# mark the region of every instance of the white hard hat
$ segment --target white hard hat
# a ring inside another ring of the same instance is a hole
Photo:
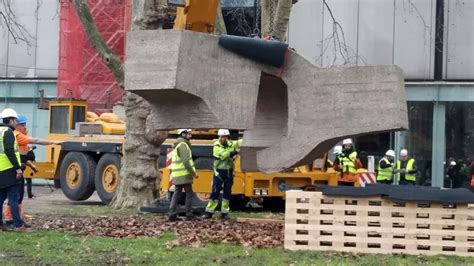
[[[229,130],[227,129],[219,129],[218,132],[218,136],[229,136],[230,134]]]
[[[392,149],[388,150],[385,154],[385,155],[393,157],[395,157],[395,153],[394,150],[390,150]]]
[[[12,117],[14,118],[18,118],[18,115],[16,111],[10,108],[7,108],[3,110],[0,115],[2,119],[3,118],[8,118]]]
[[[349,139],[344,139],[342,144],[344,145],[349,144],[353,144],[352,139],[348,138]]]
[[[455,161],[451,161],[450,164],[452,166],[456,166],[456,162]]]
[[[335,154],[342,153],[342,146],[338,145],[334,147],[333,154]]]
[[[400,156],[407,156],[408,155],[408,151],[406,149],[402,149],[400,152]]]
[[[192,131],[192,129],[178,129],[177,131],[178,135],[179,135],[184,132],[191,133]]]

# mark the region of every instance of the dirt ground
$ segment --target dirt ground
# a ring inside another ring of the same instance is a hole
[[[46,186],[35,186],[32,191],[36,198],[30,199],[26,198],[23,203],[26,223],[30,225],[33,230],[64,231],[74,232],[83,236],[101,236],[117,238],[134,238],[142,236],[158,237],[167,232],[172,232],[179,237],[175,244],[179,246],[201,246],[205,243],[214,243],[218,242],[231,243],[251,247],[283,247],[283,223],[271,224],[257,224],[246,222],[238,222],[234,220],[224,221],[217,220],[205,221],[201,219],[196,219],[192,221],[186,221],[168,222],[166,216],[152,214],[140,215],[137,210],[114,211],[103,205],[96,194],[87,200],[80,202],[71,201],[62,194],[61,190]]]
[[[87,200],[79,202],[75,202],[70,200],[66,198],[60,189],[56,189],[52,186],[33,186],[33,194],[36,196],[32,199],[28,199],[26,196],[23,204],[24,212],[28,214],[46,214],[54,212],[63,209],[72,209],[81,206],[99,206],[103,205],[100,200],[97,194],[95,193]]]

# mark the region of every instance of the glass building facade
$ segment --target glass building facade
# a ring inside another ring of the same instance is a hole
[[[322,0],[300,0],[293,6],[288,33],[289,44],[310,61],[322,67],[396,64],[402,68],[405,77],[409,130],[399,132],[360,137],[356,139],[356,145],[362,158],[373,154],[378,162],[388,148],[398,151],[404,148],[408,149],[410,156],[416,159],[419,170],[417,183],[421,185],[430,185],[438,187],[467,187],[474,169],[474,145],[473,140],[474,120],[474,22],[474,1],[440,0],[419,0],[415,1],[397,0],[325,0],[342,29],[334,33],[334,21]],[[342,44],[343,52],[334,45],[334,36],[342,37],[343,33],[344,37]]]

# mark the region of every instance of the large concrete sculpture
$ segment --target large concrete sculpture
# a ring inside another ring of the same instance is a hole
[[[245,130],[241,152],[243,170],[256,170],[272,172],[311,162],[345,137],[404,129],[408,128],[408,122],[402,71],[396,66],[381,66],[319,69],[294,51],[289,51],[285,68],[281,74],[278,69],[252,61],[219,47],[217,37],[188,31],[169,30],[165,31],[133,31],[128,34],[125,70],[125,88],[141,96],[151,103],[156,114],[159,129],[192,128],[228,128]]]

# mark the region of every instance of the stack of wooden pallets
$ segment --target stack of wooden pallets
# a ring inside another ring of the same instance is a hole
[[[474,207],[463,204],[452,204],[405,202],[398,202],[380,197],[365,197],[355,198],[326,196],[319,192],[288,191],[286,195],[285,234],[285,248],[292,250],[325,250],[364,253],[394,253],[434,255],[438,254],[468,256],[474,256]]]

